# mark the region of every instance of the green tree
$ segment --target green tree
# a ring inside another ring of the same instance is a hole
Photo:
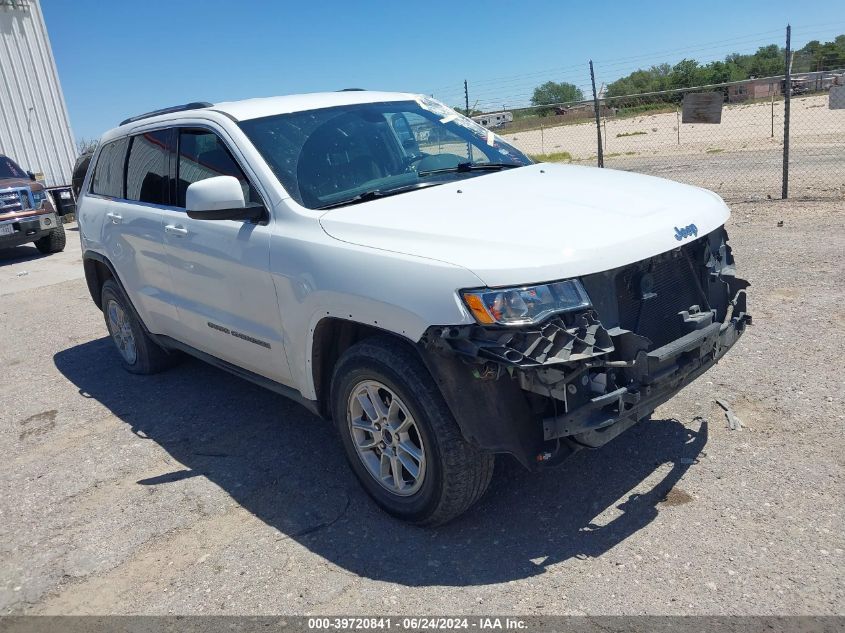
[[[665,90],[670,88],[670,77],[673,69],[669,64],[656,65],[646,70],[636,70],[628,76],[610,84],[607,90],[607,96],[619,96],[629,94],[638,94]]]
[[[716,84],[742,80],[748,78],[745,72],[740,66],[733,62],[727,60],[723,62],[717,61],[709,64],[703,68],[704,80],[704,84]]]
[[[703,68],[699,65],[697,61],[689,59],[683,59],[672,68],[672,72],[670,76],[670,83],[672,88],[683,88],[700,85],[704,84],[705,73]]]
[[[584,100],[584,96],[582,90],[576,86],[570,83],[549,81],[535,88],[531,100],[532,105],[537,106],[559,104]],[[553,109],[549,108],[540,110],[541,115],[548,114]]]
[[[751,62],[748,68],[749,76],[760,77],[766,77],[785,73],[785,55],[784,50],[774,43],[760,48],[751,58]]]
[[[785,50],[776,43],[761,47],[753,54],[732,53],[726,56],[723,61],[715,61],[701,66],[696,60],[685,59],[672,66],[664,63],[647,69],[639,69],[609,84],[607,90],[607,96],[614,97],[664,91],[671,88],[692,88],[698,86],[744,80],[753,77],[765,77],[781,75],[785,72]],[[794,53],[793,72],[845,69],[845,35],[839,35],[832,41],[823,43],[815,39]],[[653,98],[657,102],[672,101],[671,95],[662,95]],[[618,100],[618,104],[622,106],[640,103],[633,101]]]

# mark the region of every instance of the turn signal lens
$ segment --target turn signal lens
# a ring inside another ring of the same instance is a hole
[[[461,296],[473,315],[480,324],[521,325],[538,322],[554,314],[588,307],[592,304],[580,280],[572,279],[554,283],[515,288],[462,291]]]
[[[473,294],[467,294],[463,296],[466,303],[473,315],[480,324],[492,324],[495,322],[492,316],[487,311],[480,296]]]

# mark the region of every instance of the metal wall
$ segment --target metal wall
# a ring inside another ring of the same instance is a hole
[[[43,174],[43,180],[47,186],[70,184],[73,164],[77,154],[65,104],[39,0],[0,0],[0,153],[12,157],[23,169]]]

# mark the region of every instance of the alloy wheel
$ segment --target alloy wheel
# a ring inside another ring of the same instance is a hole
[[[402,496],[409,496],[418,491],[424,480],[426,468],[426,452],[419,429],[407,407],[395,392],[381,382],[368,380],[359,383],[351,390],[347,408],[348,425],[357,454],[370,475],[391,493]]]
[[[109,329],[114,342],[120,353],[127,364],[132,365],[137,361],[137,350],[134,335],[126,313],[122,306],[116,300],[110,300],[107,305],[107,310]]]

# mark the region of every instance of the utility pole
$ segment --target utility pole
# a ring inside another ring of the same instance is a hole
[[[791,92],[791,65],[792,61],[791,48],[791,26],[787,24],[786,31],[785,70],[784,91],[785,95],[784,106],[784,137],[783,160],[782,187],[782,199],[788,199],[789,157],[789,143]]]
[[[599,102],[596,90],[595,78],[594,74],[593,61],[590,59],[589,64],[591,79],[593,96],[595,115],[597,133],[598,167],[603,168],[604,164],[601,127]]]

